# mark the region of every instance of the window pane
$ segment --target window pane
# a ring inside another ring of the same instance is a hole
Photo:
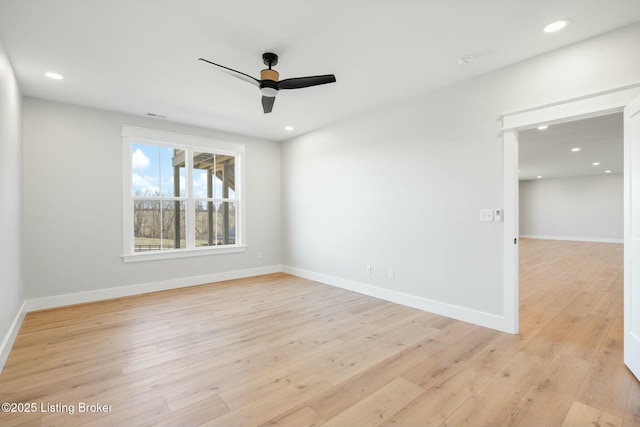
[[[185,159],[184,150],[161,146],[156,146],[141,144],[132,144],[132,184],[133,196],[185,196]]]
[[[176,201],[138,200],[134,200],[134,252],[149,251],[155,251],[182,248],[186,247],[185,222],[185,203]]]
[[[210,246],[236,244],[236,202],[204,201],[200,201],[196,203],[196,220],[195,229],[196,239],[196,246]]]
[[[194,196],[197,198],[235,198],[235,157],[217,154],[200,152],[194,152],[193,157],[194,170],[193,177]]]

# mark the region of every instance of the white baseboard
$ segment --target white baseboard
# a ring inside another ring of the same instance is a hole
[[[429,312],[504,332],[512,333],[512,327],[505,317],[433,300],[396,291],[386,289],[345,279],[288,266],[283,266],[283,272],[333,286],[392,302]]]
[[[609,243],[624,243],[624,239],[595,238],[591,237],[560,236],[538,235],[521,234],[520,237],[523,238],[550,240],[578,241],[583,242]]]
[[[0,374],[8,357],[14,342],[17,336],[22,323],[26,314],[26,301],[24,301],[14,319],[9,329],[0,346]]]
[[[76,304],[92,302],[147,293],[180,288],[210,283],[244,278],[280,272],[283,270],[281,265],[270,266],[225,272],[160,281],[88,291],[26,300],[26,304],[27,312]]]

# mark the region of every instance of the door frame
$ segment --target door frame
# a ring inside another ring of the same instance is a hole
[[[504,330],[514,334],[519,333],[519,257],[518,253],[519,241],[519,190],[518,167],[518,132],[536,127],[543,124],[550,125],[606,115],[622,111],[633,99],[640,95],[640,82],[633,84],[540,106],[503,114],[500,118],[502,122],[504,191],[503,196],[504,207],[503,260],[503,302]],[[624,170],[624,180],[628,179],[626,170]]]

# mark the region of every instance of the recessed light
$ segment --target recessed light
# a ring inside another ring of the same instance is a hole
[[[544,130],[548,129],[549,126],[547,125],[540,125],[542,126],[538,126],[537,129],[540,130]]]
[[[551,23],[544,27],[544,32],[547,33],[551,33],[559,31],[563,29],[568,25],[569,21],[565,19],[563,19]]]
[[[593,162],[592,165],[594,166],[598,166],[601,164],[598,162]]]
[[[293,131],[294,129],[294,127],[292,126],[286,126],[284,129],[287,131]]]
[[[606,174],[613,172],[610,170],[606,170],[605,173],[608,173]]]
[[[457,64],[461,66],[466,65],[470,63],[474,60],[474,57],[471,55],[465,55],[458,58],[457,59]]]
[[[577,148],[572,148],[571,151],[574,152],[579,152],[580,150],[580,148],[576,147]]]
[[[537,176],[537,179],[541,179],[543,177],[541,176]]]
[[[45,75],[46,76],[49,78],[57,80],[59,80],[63,79],[63,76],[57,73],[53,72],[46,72]]]

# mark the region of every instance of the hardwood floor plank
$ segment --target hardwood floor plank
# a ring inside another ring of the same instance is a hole
[[[175,387],[164,395],[169,407],[174,410],[190,405],[202,399],[224,391],[236,386],[239,378],[249,382],[261,376],[266,372],[270,372],[291,364],[300,359],[304,359],[324,351],[330,351],[343,342],[338,340],[324,341],[318,341],[311,338],[304,340],[294,341],[269,351],[264,351],[253,353],[241,358],[236,356],[236,360],[214,370],[207,376],[193,378],[188,381],[183,381],[179,387]]]
[[[424,392],[424,389],[416,385],[401,378],[396,379],[369,396],[332,418],[322,425],[325,427],[333,427],[354,426],[358,425],[375,427],[381,424],[392,415],[408,404]]]
[[[352,341],[336,345],[309,358],[301,358],[299,362],[291,364],[253,381],[249,381],[233,390],[221,393],[223,400],[232,408],[242,405],[251,400],[259,397],[270,390],[278,390],[301,375],[312,370],[335,384],[339,383],[398,353],[402,353],[405,348],[409,348],[429,338],[436,330],[427,326],[420,321],[422,314],[417,312],[411,318],[403,319],[384,328],[373,334],[369,334]],[[264,373],[269,373],[268,369],[260,371]],[[322,417],[327,415],[321,412]]]
[[[612,323],[612,319],[610,318],[599,316],[589,314],[580,322],[569,336],[562,347],[560,353],[590,361],[592,361],[597,353]]]
[[[56,371],[56,376],[32,376],[28,375],[10,382],[6,381],[6,386],[0,385],[0,398],[6,399],[2,401],[15,401],[26,402],[43,401],[49,395],[55,394],[62,390],[72,390],[101,384],[112,379],[119,378],[123,375],[119,366],[113,366],[97,367],[94,371],[82,373],[78,375],[73,372],[67,368],[72,365],[68,365],[66,369]],[[33,379],[37,377],[37,381]]]
[[[455,321],[457,320],[445,317],[437,317],[429,321],[429,326],[436,328],[438,331],[434,338],[445,344],[453,344],[458,342],[466,336],[480,329],[475,325],[465,322]]]
[[[290,413],[285,416],[273,419],[261,425],[261,427],[317,427],[323,424],[326,420],[321,417],[312,409],[307,406],[305,406]]]
[[[628,397],[632,381],[635,381],[624,364],[622,347],[623,339],[623,316],[617,316],[608,334],[597,354],[585,382],[577,395],[576,400],[587,405],[601,410],[620,418],[624,417]]]
[[[151,417],[140,424],[140,427],[174,427],[178,426],[183,427],[198,426],[229,412],[229,408],[224,403],[217,395],[211,397],[200,401],[194,404],[166,414],[155,417]]]
[[[354,376],[308,402],[309,406],[326,419],[332,418],[367,397],[424,360],[440,350],[441,344],[431,338],[428,338],[384,360]]]
[[[592,312],[599,302],[604,296],[605,292],[586,292],[582,291],[571,302],[563,308],[562,312],[566,314],[577,316],[583,318]]]
[[[575,427],[596,426],[619,427],[623,427],[622,419],[579,402],[574,402],[571,407],[566,417],[562,422],[561,427]],[[625,427],[628,425],[624,424]]]
[[[501,333],[484,328],[477,327],[475,331],[473,330],[456,343],[443,347],[442,351],[426,359],[420,364],[401,376],[404,378],[426,389],[456,373],[463,368],[464,363],[481,352],[488,344],[492,339],[496,339]]]
[[[520,352],[503,367],[485,384],[464,403],[450,416],[445,421],[442,425],[451,427],[458,426],[496,426],[500,424],[537,380],[549,361],[539,357]]]
[[[581,318],[577,316],[565,313],[560,313],[535,335],[523,349],[524,352],[544,358],[551,359],[558,353],[568,338],[573,332],[580,322]]]
[[[640,381],[631,381],[630,391],[625,411],[625,413],[622,425],[628,427],[640,427]]]
[[[386,426],[439,426],[466,401],[480,389],[490,378],[489,374],[469,369],[465,369],[428,389],[416,399],[397,412],[381,425]]]
[[[404,321],[389,328],[380,329],[379,332],[368,334],[356,340],[335,347],[333,352],[319,361],[322,376],[334,384],[338,384],[363,371],[415,344],[437,333],[437,329],[432,328],[419,321],[421,314],[417,314],[417,319]]]
[[[577,391],[584,380],[590,368],[590,362],[564,355],[560,355],[553,359],[531,389],[527,392],[501,424],[505,426],[552,426],[561,424],[565,418],[573,402]]]
[[[623,309],[623,300],[620,294],[612,292],[603,292],[603,297],[597,302],[592,311],[592,314],[599,316],[605,317],[612,318],[616,317]]]
[[[40,417],[36,419],[30,420],[23,422],[18,423],[20,424],[12,424],[12,427],[40,427],[42,426]]]
[[[499,334],[498,336],[487,341],[486,346],[461,366],[461,369],[466,370],[471,369],[479,373],[491,376],[509,361],[512,357],[523,349],[531,339],[531,337],[525,338],[519,335],[503,334]]]
[[[290,384],[279,393],[266,396],[216,418],[206,423],[202,424],[203,427],[209,427],[220,426],[224,427],[243,426],[256,426],[264,423],[322,392],[332,387],[332,384],[314,375],[302,381]]]

